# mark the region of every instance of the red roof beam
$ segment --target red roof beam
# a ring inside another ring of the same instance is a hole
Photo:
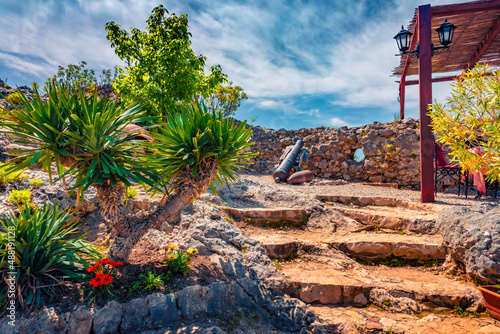
[[[416,46],[416,44],[418,37],[418,17],[415,24],[414,33],[414,34],[410,43],[410,50],[414,50]],[[408,55],[406,55],[406,59],[405,62],[401,76],[404,77],[406,76],[411,60],[411,57]]]
[[[405,80],[408,69],[411,61],[411,57],[407,54],[401,77],[401,81],[399,85],[400,109],[400,120],[404,119],[404,114],[405,92]],[[414,34],[412,39],[410,43],[410,50],[414,50],[416,45],[416,42],[418,38],[418,15],[417,13],[417,18],[414,29]]]
[[[481,42],[478,48],[471,59],[466,65],[466,69],[472,69],[475,65],[481,58],[490,46],[492,42],[493,42],[500,31],[500,18],[497,19],[492,26]]]
[[[439,82],[451,81],[459,77],[455,75],[456,76],[449,76],[434,78],[432,79],[432,83]],[[416,85],[417,85],[419,84],[419,80],[407,80],[409,81],[405,81],[405,86]]]
[[[495,10],[495,9],[500,10],[500,0],[496,0],[494,1],[487,1],[489,2],[481,1],[458,4],[435,6],[431,8],[432,16],[438,16],[453,15],[467,13],[474,13],[482,11]]]

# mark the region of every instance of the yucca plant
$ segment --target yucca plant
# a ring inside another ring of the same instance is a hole
[[[56,164],[62,175],[62,168],[59,157],[64,153],[66,153],[70,143],[67,137],[63,135],[68,128],[67,118],[71,113],[70,109],[76,98],[76,92],[72,92],[68,87],[51,85],[47,93],[47,99],[43,99],[36,90],[33,101],[28,100],[24,93],[20,92],[21,103],[17,104],[11,104],[14,109],[10,111],[10,117],[0,121],[0,126],[4,127],[3,131],[21,139],[14,142],[26,145],[38,145],[29,149],[18,150],[13,152],[19,155],[13,162],[16,166],[16,170],[21,170],[30,165],[40,162],[43,168],[48,170],[50,179],[52,183],[52,175],[50,167],[51,162],[55,160]]]
[[[5,232],[0,232],[0,299],[0,305],[5,305],[8,287],[6,283],[11,273],[15,272],[16,292],[16,299],[22,307],[31,307],[39,304],[41,297],[43,293],[54,296],[55,290],[65,284],[68,279],[80,281],[86,277],[84,269],[88,266],[87,260],[102,257],[96,246],[83,240],[84,235],[73,236],[77,231],[74,225],[67,225],[68,213],[59,211],[57,206],[45,205],[41,208],[27,206],[21,209],[17,219],[11,212],[11,217],[0,217],[0,222]],[[13,255],[15,265],[9,261],[9,249],[11,260]]]
[[[159,133],[153,135],[157,141],[152,147],[155,151],[154,157],[149,163],[161,172],[162,186],[175,190],[175,195],[169,201],[165,207],[165,212],[167,216],[175,214],[183,205],[197,198],[210,186],[216,194],[214,183],[227,184],[237,180],[236,172],[242,169],[244,165],[251,163],[248,159],[257,154],[249,151],[251,144],[250,139],[252,134],[251,127],[246,128],[246,121],[235,126],[234,119],[224,119],[221,112],[209,112],[203,103],[198,102],[178,113],[167,117],[165,124],[159,128]]]
[[[145,167],[143,163],[143,146],[144,142],[133,138],[137,136],[122,130],[131,123],[150,121],[151,117],[142,117],[146,114],[141,104],[126,106],[104,99],[98,99],[97,91],[87,97],[81,89],[58,85],[52,82],[48,86],[46,99],[42,99],[35,90],[35,98],[32,103],[22,94],[22,105],[11,112],[12,118],[0,122],[5,132],[24,139],[16,142],[32,146],[15,152],[19,155],[10,163],[17,165],[10,171],[14,172],[36,163],[41,163],[43,168],[48,170],[51,182],[52,178],[50,164],[54,161],[60,178],[70,174],[75,176],[74,188],[79,187],[84,191],[91,185],[96,186],[103,216],[118,230],[116,223],[123,210],[124,184],[131,187],[131,180],[152,185],[157,181],[154,171]]]

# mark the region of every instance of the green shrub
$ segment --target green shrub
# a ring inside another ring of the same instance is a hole
[[[89,265],[85,259],[96,258],[101,255],[94,244],[83,241],[84,234],[76,237],[72,236],[77,230],[73,225],[66,226],[66,222],[69,217],[68,212],[59,212],[57,206],[44,205],[41,209],[26,206],[21,209],[18,218],[0,217],[0,222],[5,232],[0,232],[0,280],[2,284],[0,288],[0,304],[5,305],[9,300],[5,298],[8,287],[5,283],[10,277],[10,272],[15,272],[16,290],[15,299],[23,307],[31,307],[39,304],[42,294],[53,296],[58,288],[63,288],[64,282],[68,279],[83,280],[85,276],[84,268]],[[10,217],[14,217],[13,212]]]
[[[31,202],[31,192],[30,188],[25,190],[12,190],[12,191],[7,200],[12,203],[16,204],[17,205],[21,205],[30,204]]]
[[[435,103],[429,106],[429,113],[432,122],[431,126],[434,132],[438,134],[437,140],[451,149],[450,153],[454,161],[458,161],[461,168],[472,173],[481,172],[491,180],[500,180],[500,70],[490,68],[486,65],[477,65],[475,68],[461,74],[452,85],[453,90],[451,95],[445,103]],[[471,147],[481,150],[483,154],[477,154]]]
[[[189,272],[191,268],[189,265],[192,257],[198,253],[197,249],[189,249],[185,251],[177,249],[177,246],[172,245],[168,245],[165,249],[165,258],[164,262],[167,267],[173,272],[179,272],[185,275]]]
[[[36,188],[40,187],[44,184],[43,180],[39,179],[31,179],[29,183],[31,187]]]
[[[138,195],[138,190],[132,187],[128,187],[127,186],[126,191],[125,197],[128,198],[133,198]]]
[[[156,271],[151,271],[147,270],[146,274],[140,274],[140,281],[134,283],[130,292],[131,293],[139,289],[143,291],[151,291],[159,289],[160,287],[164,285],[164,280],[170,280],[172,273],[156,275]]]

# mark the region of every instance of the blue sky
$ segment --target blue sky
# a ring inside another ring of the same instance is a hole
[[[257,118],[254,124],[265,127],[293,129],[322,126],[357,126],[375,121],[385,122],[392,121],[394,113],[399,113],[397,78],[389,76],[398,64],[397,49],[393,36],[399,31],[402,24],[407,25],[418,5],[429,3],[433,5],[461,2],[456,0],[420,1],[367,0],[363,1],[335,0],[210,1],[192,0],[159,1],[147,0],[0,0],[0,77],[12,86],[30,84],[34,81],[41,83],[57,72],[58,65],[66,66],[85,60],[89,67],[98,71],[122,64],[106,39],[105,24],[111,20],[127,29],[134,27],[144,30],[149,14],[156,5],[163,4],[171,13],[188,14],[193,50],[206,56],[208,66],[220,64],[234,84],[242,86],[249,96],[237,112],[237,119]],[[406,115],[418,119],[418,86],[411,86],[407,88]],[[449,83],[434,84],[434,99],[443,100],[449,92]]]

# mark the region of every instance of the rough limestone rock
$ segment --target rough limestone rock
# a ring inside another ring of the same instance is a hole
[[[70,318],[68,325],[68,332],[76,334],[88,334],[92,331],[92,326],[93,310],[87,308],[83,306],[79,306],[76,311],[66,315]]]
[[[4,333],[35,334],[56,333],[64,333],[67,329],[67,324],[61,316],[57,314],[56,309],[52,308],[44,308],[36,317],[32,317],[27,319],[22,319],[20,323],[16,322],[16,326],[15,328],[4,326],[0,326],[0,329],[6,327],[12,331],[1,332]]]
[[[438,216],[437,223],[448,251],[448,259],[458,264],[460,268],[469,274],[496,284],[500,282],[500,209],[499,205],[483,204],[472,207],[454,207],[443,210]]]
[[[7,134],[0,133],[0,162],[2,163],[6,161],[9,157],[8,150],[7,148],[10,144],[10,142]]]
[[[412,314],[421,312],[427,309],[426,307],[418,304],[415,300],[405,297],[394,297],[389,294],[389,292],[383,289],[375,288],[370,291],[370,299],[372,303],[391,312],[397,313],[401,313]]]
[[[177,308],[176,303],[176,295],[166,295],[158,293],[154,293],[156,294],[149,295],[147,299],[148,303],[149,313],[153,319],[156,323],[162,326],[166,326],[172,324],[180,319],[181,313]]]
[[[237,309],[241,310],[246,314],[255,314],[265,326],[280,330],[286,333],[304,333],[317,318],[302,301],[283,295],[279,288],[281,282],[280,273],[267,255],[265,250],[259,242],[246,236],[239,228],[218,217],[214,220],[208,217],[216,216],[213,208],[203,203],[195,202],[190,209],[184,212],[181,223],[167,232],[152,229],[148,232],[150,247],[163,246],[168,243],[178,244],[180,248],[197,248],[200,254],[207,257],[224,277],[204,285],[196,284],[187,286],[173,294],[154,293],[142,298],[137,298],[121,303],[114,301],[95,311],[85,306],[79,306],[76,311],[59,314],[54,308],[46,309],[38,314],[20,318],[15,331],[10,330],[6,319],[0,319],[0,333],[42,333],[46,334],[65,333],[97,334],[114,333],[171,333],[165,328],[174,329],[172,333],[184,333],[182,327],[186,328],[186,333],[226,333],[218,327],[206,326],[219,316],[225,318]],[[191,322],[196,322],[192,327],[184,327]]]
[[[208,255],[213,263],[219,267],[221,272],[231,280],[230,284],[219,282],[211,283],[207,288],[196,286],[186,288],[177,294],[177,302],[183,318],[204,314],[213,316],[222,312],[218,309],[221,305],[226,309],[237,305],[251,311],[257,312],[261,318],[266,317],[266,313],[270,315],[271,323],[278,328],[296,331],[308,326],[315,318],[313,313],[307,310],[306,306],[298,300],[278,295],[279,287],[282,283],[279,272],[267,255],[265,250],[259,242],[246,236],[239,228],[222,220],[210,220],[204,215],[206,204],[195,203],[196,206],[204,206],[195,208],[193,215],[184,215],[181,223],[173,232],[174,236],[172,243],[177,244],[182,248],[197,248],[200,255]],[[245,247],[245,252],[240,250]]]
[[[121,320],[123,312],[123,308],[121,304],[115,301],[111,301],[103,308],[97,312],[95,316],[94,321],[93,327],[96,334],[110,334],[117,333]]]
[[[144,324],[148,316],[148,300],[145,298],[136,298],[127,303],[123,307],[123,315],[121,323],[120,328],[128,333],[140,332],[144,326]]]

